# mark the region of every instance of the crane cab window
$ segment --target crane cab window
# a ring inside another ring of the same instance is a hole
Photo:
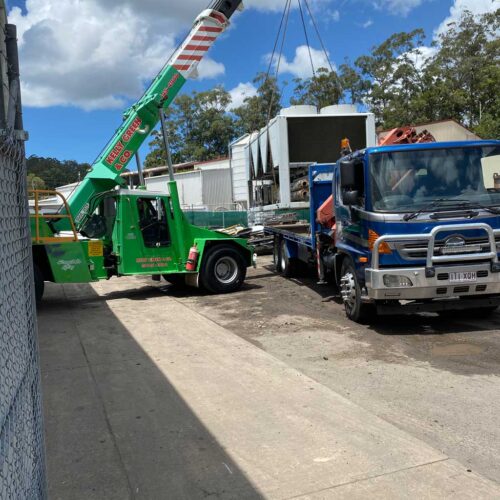
[[[171,242],[170,237],[165,206],[163,200],[159,198],[138,198],[137,203],[139,226],[145,246],[149,248],[169,246]]]

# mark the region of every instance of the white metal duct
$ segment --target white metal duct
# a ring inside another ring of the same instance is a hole
[[[268,129],[264,128],[261,132],[259,139],[260,147],[260,152],[262,160],[263,173],[268,173],[272,170],[272,166],[268,164]]]
[[[251,155],[251,163],[253,166],[253,174],[256,179],[258,177],[259,159],[259,138],[258,133],[253,133],[251,139],[250,147]]]
[[[271,155],[273,166],[275,168],[279,166],[280,150],[280,125],[281,121],[277,120],[271,122],[268,129],[269,139],[269,143]]]
[[[234,202],[243,202],[248,205],[249,196],[248,195],[248,181],[250,180],[249,163],[249,151],[248,144],[249,138],[246,137],[231,145],[231,158],[232,180]]]

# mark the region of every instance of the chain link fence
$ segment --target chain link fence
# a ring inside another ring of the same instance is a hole
[[[36,307],[34,298],[32,270],[31,241],[28,224],[28,208],[26,190],[26,165],[22,145],[11,139],[0,141],[0,335],[0,500],[45,498],[45,474],[43,424],[36,323]]]
[[[16,108],[11,123],[4,113],[0,118],[3,123],[0,132],[0,500],[34,499],[46,499],[46,488],[42,408],[37,338],[36,309],[34,290],[26,179],[26,166],[22,125],[17,67],[17,49],[14,54],[16,60],[15,67],[0,43],[0,69],[9,66],[8,96],[9,102],[5,104],[5,96],[2,100],[2,110]],[[11,44],[15,41],[15,28],[9,34],[6,25],[2,24],[1,42],[7,37]],[[5,88],[5,78],[1,81]]]

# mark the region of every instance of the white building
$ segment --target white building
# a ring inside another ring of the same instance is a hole
[[[199,163],[195,164],[194,169],[187,172],[180,172],[175,174],[182,209],[211,211],[232,210],[239,208],[233,201],[230,163],[229,159],[221,159],[212,161]],[[161,176],[150,177],[145,179],[146,187],[151,190],[156,191],[168,191],[169,175],[159,175]]]

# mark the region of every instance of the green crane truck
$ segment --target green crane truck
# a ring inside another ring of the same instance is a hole
[[[124,180],[120,175],[137,153],[144,141],[161,119],[166,146],[168,152],[168,142],[165,134],[164,113],[187,79],[195,76],[198,64],[218,37],[228,26],[230,17],[242,4],[241,0],[216,0],[198,16],[191,31],[139,101],[125,112],[123,124],[116,132],[83,180],[68,200],[58,193],[53,193],[61,198],[62,208],[55,214],[43,213],[40,206],[41,197],[50,193],[42,191],[34,191],[34,209],[31,216],[35,285],[37,301],[42,299],[45,282],[66,283],[87,283],[118,276],[152,275],[156,280],[162,276],[170,282],[202,287],[213,293],[226,293],[238,290],[244,282],[247,268],[254,263],[253,251],[246,241],[189,224],[182,212],[170,162],[169,193],[153,192],[142,189],[128,189]]]

